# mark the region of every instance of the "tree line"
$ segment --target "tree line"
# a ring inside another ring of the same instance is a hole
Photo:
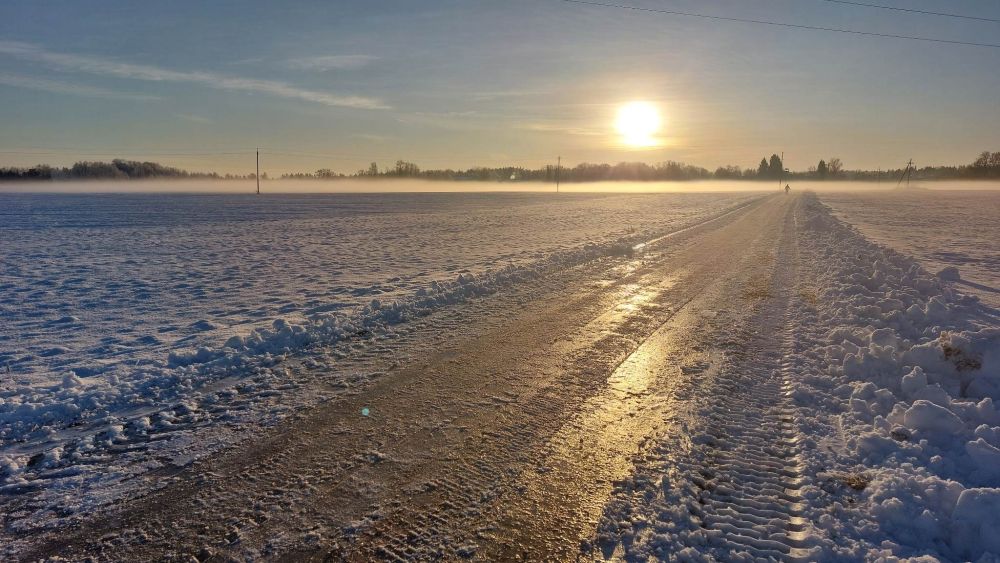
[[[254,178],[254,174],[244,175],[223,175],[213,172],[204,173],[192,172],[151,162],[135,161],[120,159],[115,159],[110,162],[90,161],[80,161],[69,167],[55,167],[43,164],[25,168],[11,167],[0,167],[0,180],[105,180],[164,179],[241,179]]]
[[[449,181],[518,182],[523,181],[542,182],[653,181],[682,181],[714,179],[775,181],[822,180],[892,181],[902,175],[904,168],[880,170],[847,170],[840,158],[822,159],[805,171],[789,171],[779,155],[773,153],[770,158],[764,157],[756,167],[743,168],[733,165],[719,167],[713,172],[701,167],[670,161],[654,164],[638,162],[621,162],[615,165],[583,163],[570,167],[547,166],[534,168],[512,166],[500,167],[477,167],[466,169],[422,169],[414,163],[399,159],[394,166],[380,168],[376,162],[352,174],[343,174],[326,167],[313,172],[283,174],[282,179],[309,179],[332,180],[349,178],[364,179],[404,178]],[[80,161],[69,167],[54,167],[42,164],[27,168],[0,168],[0,180],[68,180],[89,179],[112,180],[147,179],[255,179],[255,174],[240,175],[190,172],[156,163],[116,159],[110,162]],[[914,168],[912,175],[913,180],[975,179],[1000,179],[1000,152],[983,151],[972,163],[966,165]]]
[[[537,168],[512,166],[498,167],[477,167],[466,169],[421,169],[417,164],[399,159],[394,166],[381,168],[375,162],[351,175],[336,174],[327,169],[322,169],[312,174],[286,174],[281,177],[290,179],[309,178],[323,179],[338,178],[382,179],[387,178],[404,178],[434,180],[473,181],[519,181],[552,182],[558,180],[568,182],[613,181],[624,180],[638,181],[711,179],[713,175],[707,169],[671,161],[655,164],[636,162],[622,162],[615,165],[582,163],[572,167],[557,167],[553,165]]]
[[[868,181],[894,181],[899,179],[905,171],[905,167],[870,170],[847,170],[840,158],[820,159],[816,165],[810,166],[804,171],[791,171],[785,168],[779,156],[774,153],[769,159],[764,157],[756,168],[741,169],[737,166],[718,167],[711,177],[718,179],[773,180],[817,180]],[[912,180],[1000,179],[1000,152],[983,151],[972,163],[966,165],[913,167]]]

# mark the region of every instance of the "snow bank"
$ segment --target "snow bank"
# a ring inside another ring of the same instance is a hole
[[[997,242],[1000,238],[1000,223],[997,218],[1000,193],[994,190],[927,189],[923,190],[883,190],[851,193],[839,192],[824,192],[819,195],[822,202],[829,205],[838,216],[859,229],[866,238],[918,259],[925,270],[937,273],[944,280],[957,283],[963,292],[980,297],[982,301],[996,308],[1000,307],[1000,294],[994,291],[1000,279],[1000,256],[997,252]]]
[[[814,197],[808,197],[799,214],[799,242],[806,269],[800,282],[818,290],[814,303],[800,303],[795,321],[802,357],[798,359],[796,397],[805,431],[815,435],[804,443],[804,459],[815,475],[833,469],[871,476],[870,484],[860,493],[841,491],[828,495],[813,491],[814,523],[830,522],[824,515],[841,514],[846,522],[821,530],[830,553],[862,558],[931,556],[947,559],[1000,558],[1000,334],[996,312],[955,291],[949,282],[959,279],[955,272],[931,275],[915,261],[865,239],[854,228],[839,221]]]

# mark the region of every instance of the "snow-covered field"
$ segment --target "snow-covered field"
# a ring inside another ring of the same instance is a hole
[[[219,196],[117,194],[102,196],[11,195],[3,196],[2,238],[0,368],[11,374],[2,382],[6,397],[0,437],[6,441],[26,438],[25,425],[42,422],[20,408],[21,416],[13,419],[14,404],[54,383],[85,388],[107,381],[120,390],[158,371],[207,360],[228,341],[233,350],[282,351],[289,343],[266,343],[277,326],[319,325],[358,316],[364,307],[390,316],[393,303],[408,297],[441,298],[446,285],[492,271],[520,272],[553,257],[631,237],[647,237],[722,210],[748,196],[706,195],[608,196],[472,195],[429,195]],[[93,410],[106,410],[110,405],[99,399]],[[147,396],[122,396],[127,402]],[[47,410],[54,405],[39,395]]]
[[[858,227],[865,236],[918,259],[927,270],[935,274],[948,267],[957,268],[959,289],[974,294],[995,307],[1000,307],[1000,203],[1000,185],[993,190],[940,190],[932,189],[886,190],[875,192],[821,192],[821,199],[846,221]]]
[[[604,255],[626,252],[630,245],[724,212],[757,196],[725,194],[592,195],[486,194],[162,195],[109,195],[0,194],[0,479],[9,493],[55,484],[24,479],[48,471],[71,489],[85,480],[82,475],[115,473],[93,461],[97,453],[137,439],[151,440],[232,417],[235,406],[276,397],[284,408],[315,400],[315,394],[292,392],[297,385],[272,366],[312,345],[364,347],[373,335],[391,332],[392,325],[444,307]],[[330,379],[366,377],[330,368]],[[161,465],[148,457],[139,457],[145,468]]]

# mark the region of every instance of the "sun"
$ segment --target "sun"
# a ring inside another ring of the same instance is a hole
[[[616,128],[622,137],[623,143],[633,147],[649,147],[656,146],[660,143],[654,136],[660,129],[662,121],[659,110],[656,105],[648,102],[638,101],[633,101],[625,104],[617,111]]]

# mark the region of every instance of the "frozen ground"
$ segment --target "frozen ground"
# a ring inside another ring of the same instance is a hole
[[[116,195],[2,195],[0,309],[5,322],[0,333],[0,368],[8,373],[1,387],[10,398],[0,411],[0,440],[15,441],[27,437],[18,423],[35,424],[37,419],[11,420],[12,407],[29,388],[41,389],[67,378],[84,387],[111,377],[126,385],[153,372],[195,362],[199,348],[220,348],[231,336],[248,337],[257,329],[272,330],[276,322],[298,325],[355,317],[374,302],[385,305],[435,289],[434,283],[451,284],[462,277],[507,270],[524,273],[547,259],[628,238],[640,240],[703,218],[747,198],[722,195],[592,196],[486,195],[413,195],[222,196]]]
[[[365,291],[322,296],[349,300],[349,310],[312,310],[289,296],[283,299],[308,313],[238,332],[220,325],[189,341],[162,343],[160,359],[71,378],[22,362],[0,404],[11,441],[4,441],[0,545],[8,556],[124,560],[260,558],[359,560],[485,559],[886,560],[909,558],[993,561],[1000,555],[1000,312],[964,292],[964,283],[865,237],[811,193],[756,198],[691,195],[686,206],[672,196],[469,196],[421,217],[471,225],[495,225],[476,248],[532,248],[497,265],[483,249],[479,266],[440,266],[438,283],[358,283]],[[614,217],[649,217],[631,233]],[[430,230],[425,254],[446,256]],[[281,273],[253,291],[280,291]],[[373,215],[390,233],[400,217]],[[535,230],[502,234],[510,222]],[[955,248],[976,247],[952,234]],[[416,220],[401,223],[420,236]],[[552,226],[552,217],[578,217]],[[547,231],[554,245],[536,242]]]
[[[1000,190],[950,190],[913,189],[909,190],[883,190],[876,192],[823,192],[821,197],[840,217],[856,226],[869,238],[917,258],[928,271],[935,273],[950,267],[957,268],[962,291],[975,294],[994,307],[1000,307],[1000,215]]]
[[[473,296],[493,293],[602,256],[625,253],[630,245],[717,215],[757,197],[746,194],[564,195],[513,194],[225,195],[100,195],[0,194],[0,317],[0,474],[3,490],[12,494],[37,492],[39,517],[30,522],[57,521],[116,497],[127,476],[180,465],[247,434],[243,427],[224,432],[227,425],[270,423],[335,391],[365,382],[374,375],[358,355],[391,359],[397,348],[374,341],[400,336],[390,327],[412,321]],[[289,369],[288,357],[319,346],[323,351],[306,360],[312,370]],[[77,508],[54,507],[46,498],[58,499],[75,494]]]

